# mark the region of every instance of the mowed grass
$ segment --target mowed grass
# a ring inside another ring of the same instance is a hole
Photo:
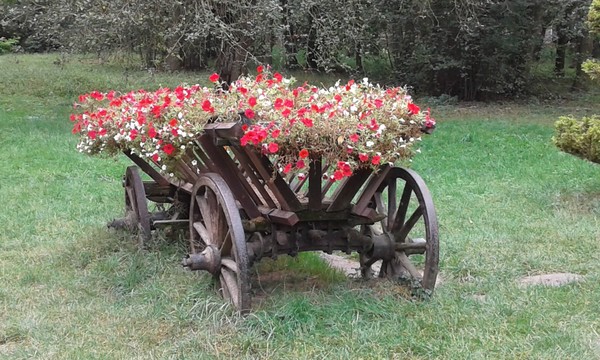
[[[70,57],[66,63],[57,55],[0,55],[0,248],[0,358],[21,359],[214,359],[325,359],[361,358],[366,359],[587,359],[600,357],[600,167],[557,151],[550,142],[553,122],[559,114],[600,112],[597,102],[580,100],[552,105],[505,104],[489,106],[474,104],[435,109],[439,123],[435,135],[426,138],[413,166],[426,181],[435,200],[440,224],[440,284],[431,300],[413,301],[397,286],[388,282],[366,283],[345,278],[327,267],[312,253],[293,259],[265,260],[255,269],[254,312],[241,318],[216,295],[209,275],[185,271],[179,264],[187,249],[183,235],[158,233],[149,251],[138,252],[129,234],[107,230],[105,223],[123,214],[122,176],[129,161],[88,157],[77,153],[68,117],[77,94],[94,90],[151,88],[204,81],[207,74],[185,73],[170,75],[128,70],[114,61],[104,65],[89,57]],[[584,281],[559,287],[519,287],[520,276],[570,271],[584,276]]]

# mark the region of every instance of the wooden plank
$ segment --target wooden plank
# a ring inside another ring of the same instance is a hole
[[[167,185],[171,183],[171,182],[153,167],[146,161],[135,154],[128,150],[123,153],[134,162],[141,170],[152,178],[156,182],[161,185]]]
[[[373,172],[369,169],[360,169],[355,171],[353,175],[346,179],[335,191],[332,197],[332,202],[326,211],[330,212],[343,210],[349,207],[350,203],[361,187]]]
[[[260,194],[264,201],[264,205],[272,208],[276,208],[276,205],[274,201],[271,196],[265,188],[264,183],[260,181],[260,180],[256,174],[256,170],[252,167],[252,163],[244,151],[243,151],[237,146],[230,146],[231,149],[237,158],[239,163],[245,171],[246,175],[254,187]],[[259,204],[258,200],[256,204]]]
[[[322,183],[322,166],[320,157],[311,158],[309,165],[309,171],[308,182],[309,180],[308,199],[309,199],[308,206],[309,210],[314,211],[321,211],[322,201],[321,187]]]
[[[244,132],[242,129],[241,124],[237,122],[231,122],[227,123],[216,123],[206,124],[204,127],[204,131],[208,133],[212,136],[216,138],[220,138],[230,140],[239,140],[243,136]]]
[[[269,187],[282,209],[288,211],[298,211],[303,208],[295,193],[290,188],[286,181],[282,178],[278,172],[274,171],[273,165],[270,162],[265,156],[259,156],[253,150],[243,146],[243,151],[247,154],[249,159],[254,166],[258,173]]]
[[[235,166],[235,170],[234,172],[237,176],[241,185],[245,188],[246,192],[252,199],[254,203],[258,205],[262,203],[259,196],[256,193],[256,188],[249,182],[247,177],[244,173],[243,168],[240,168],[239,159],[235,155],[235,153],[230,146],[229,148],[234,154],[227,153],[224,149],[226,156],[232,159],[232,161]]]
[[[233,193],[236,200],[239,201],[243,209],[250,218],[254,218],[262,215],[244,187],[240,184],[240,180],[237,173],[240,172],[231,158],[223,148],[215,146],[210,135],[203,134],[205,135],[200,136],[197,141],[201,144],[203,149],[207,156],[211,159],[215,166],[213,170],[221,175]]]
[[[196,138],[195,145],[193,151],[197,159],[201,161],[204,165],[205,169],[203,170],[206,172],[216,172],[217,167],[213,162],[205,153],[202,149],[200,144]]]
[[[189,160],[190,158],[190,165],[194,159],[196,161],[196,165],[191,165],[196,167],[200,170],[200,174],[208,172],[208,167],[205,165],[203,160],[197,155],[195,151],[197,147],[195,143],[194,146],[189,146],[186,151],[186,155]],[[200,149],[197,150],[201,151]]]
[[[262,206],[259,209],[263,215],[267,217],[270,221],[274,223],[283,225],[292,226],[296,225],[300,220],[298,216],[295,212],[286,211],[278,209],[269,208]]]
[[[362,216],[368,216],[367,213],[371,213],[366,209],[368,209],[368,205],[376,191],[387,176],[391,168],[389,165],[384,165],[378,172],[373,174],[358,200],[352,210],[353,213]]]
[[[191,161],[191,160],[183,158],[183,157],[178,160],[176,164],[176,168],[175,168],[178,173],[180,178],[186,180],[187,182],[194,183],[198,177],[198,175],[194,170],[190,168],[186,161]]]

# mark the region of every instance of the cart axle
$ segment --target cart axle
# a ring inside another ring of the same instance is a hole
[[[220,251],[215,247],[209,244],[201,253],[190,254],[182,260],[182,266],[190,269],[191,270],[204,270],[209,272],[214,275],[216,275],[219,273],[221,266],[221,258]]]

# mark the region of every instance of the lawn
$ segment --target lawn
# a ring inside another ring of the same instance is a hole
[[[206,81],[207,73],[162,74],[135,69],[118,57],[103,63],[92,57],[63,57],[51,55],[0,55],[0,202],[4,208],[0,212],[0,358],[39,359],[244,359],[385,359],[588,359],[600,357],[600,179],[600,167],[557,151],[551,143],[552,125],[559,115],[600,113],[597,95],[581,94],[568,101],[534,104],[465,104],[433,108],[438,120],[437,132],[426,139],[412,166],[427,182],[436,205],[440,226],[440,284],[431,300],[408,299],[397,285],[387,282],[368,283],[347,278],[330,269],[313,254],[261,264],[254,273],[277,273],[277,281],[267,282],[256,291],[253,313],[241,318],[214,292],[209,275],[187,272],[179,264],[186,251],[185,238],[157,233],[149,250],[140,252],[129,234],[106,229],[106,223],[124,213],[122,177],[129,159],[88,157],[77,152],[68,117],[77,94],[93,90],[153,88]],[[518,285],[522,276],[569,271],[584,276],[582,281],[558,287]]]

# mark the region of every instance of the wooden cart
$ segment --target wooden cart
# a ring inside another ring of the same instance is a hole
[[[219,279],[221,294],[241,312],[247,312],[251,306],[249,268],[263,257],[275,257],[281,254],[294,255],[302,251],[359,253],[361,274],[365,277],[404,277],[416,281],[424,290],[433,291],[438,271],[438,224],[431,196],[423,180],[414,170],[384,165],[378,171],[358,170],[352,176],[336,182],[325,176],[330,166],[317,157],[310,158],[307,177],[290,179],[275,169],[269,157],[250,147],[241,146],[239,140],[244,133],[238,123],[215,123],[206,125],[204,132],[175,164],[173,176],[163,176],[158,165],[129,152],[125,153],[137,166],[128,167],[124,178],[126,217],[111,224],[131,227],[137,231],[141,246],[150,239],[152,230],[164,225],[184,224],[189,227],[189,254],[183,261],[183,265],[191,270],[206,270]],[[142,182],[138,167],[153,180]],[[148,211],[148,201],[158,205],[155,211]]]

